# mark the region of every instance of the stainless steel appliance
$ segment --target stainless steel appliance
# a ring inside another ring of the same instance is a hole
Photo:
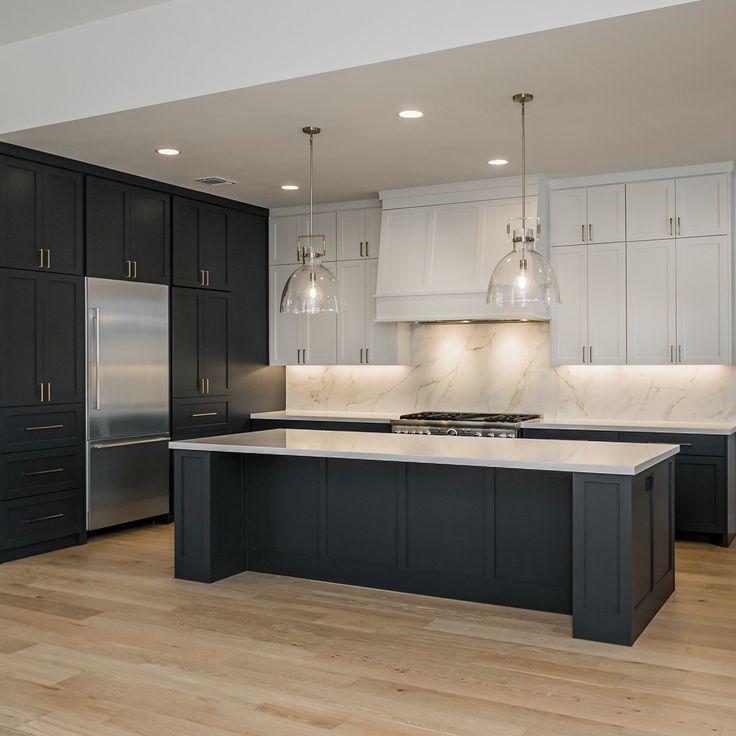
[[[458,412],[419,412],[417,413],[401,415],[399,419],[391,421],[391,432],[400,434],[445,435],[510,438],[518,437],[520,428],[523,422],[542,418],[539,414],[468,413]]]
[[[169,309],[168,286],[91,278],[86,280],[87,322],[87,525],[91,530],[169,513],[169,344],[168,331]]]

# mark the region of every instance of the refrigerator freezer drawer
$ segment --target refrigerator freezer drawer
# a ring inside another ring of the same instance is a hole
[[[170,474],[168,436],[157,436],[88,442],[88,530],[94,530],[160,515],[167,514],[170,508],[169,482]]]

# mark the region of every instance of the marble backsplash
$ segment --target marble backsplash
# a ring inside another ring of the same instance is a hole
[[[412,327],[412,366],[311,366],[286,368],[288,410],[408,411],[435,410],[541,412],[547,418],[607,418],[696,421],[728,421],[736,419],[736,366],[574,366],[552,367],[549,363],[549,325],[537,323],[515,324],[419,325]]]

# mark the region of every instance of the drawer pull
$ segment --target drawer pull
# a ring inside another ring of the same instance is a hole
[[[48,469],[30,472],[24,472],[22,476],[27,477],[39,476],[58,473],[64,472],[64,468],[62,467]]]
[[[679,443],[679,446],[682,447],[692,447],[693,445],[693,443]]]
[[[199,413],[194,413],[190,415],[192,418],[217,416],[220,412],[197,412]]]
[[[25,427],[23,431],[38,431],[42,430],[63,429],[65,424],[53,424],[51,425],[41,425]]]
[[[28,524],[41,522],[53,520],[62,518],[66,514],[62,513],[58,513],[45,516],[28,519],[23,520],[23,524]]]

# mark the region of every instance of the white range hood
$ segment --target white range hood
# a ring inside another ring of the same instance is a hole
[[[519,217],[521,209],[521,177],[502,178],[379,192],[383,207],[376,296],[376,320],[395,322],[428,322],[549,320],[549,309],[543,306],[531,308],[501,308],[486,304],[486,291],[493,268],[511,248],[506,229],[509,217]],[[546,257],[547,185],[542,176],[527,176],[527,214],[542,218],[542,229],[538,248]]]

